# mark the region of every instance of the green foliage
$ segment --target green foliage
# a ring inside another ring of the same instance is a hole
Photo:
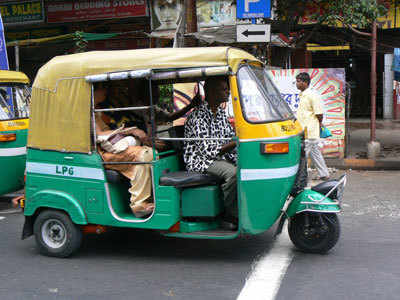
[[[389,0],[312,0],[277,0],[276,11],[279,19],[297,23],[301,18],[306,16],[310,23],[311,22],[330,25],[337,26],[340,21],[344,26],[353,25],[359,28],[369,28],[371,23],[378,18],[385,15],[390,4]]]
[[[160,96],[159,103],[160,107],[170,110],[173,104],[173,85],[171,84],[167,84],[165,85],[160,85],[159,88],[160,92]]]

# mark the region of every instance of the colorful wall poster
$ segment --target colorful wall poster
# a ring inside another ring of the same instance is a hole
[[[284,98],[295,114],[299,103],[299,95],[300,91],[296,88],[296,75],[302,72],[307,72],[311,78],[310,88],[321,95],[321,102],[324,112],[324,119],[323,123],[329,128],[332,133],[332,137],[321,140],[323,144],[322,150],[325,157],[332,157],[341,158],[344,156],[345,126],[345,70],[341,68],[319,69],[293,69],[269,70],[268,72]]]
[[[236,22],[236,6],[232,0],[197,0],[196,3],[197,18],[199,28],[210,27],[225,25],[234,25]],[[180,14],[183,8],[183,0],[151,0],[151,22],[152,30],[158,31],[169,30],[176,30]]]

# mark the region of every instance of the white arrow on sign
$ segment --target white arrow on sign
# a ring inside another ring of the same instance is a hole
[[[245,12],[249,12],[249,4],[252,3],[256,3],[260,1],[261,0],[245,0]]]
[[[265,43],[270,41],[270,25],[268,24],[248,24],[244,25],[237,25],[237,42],[265,42]]]

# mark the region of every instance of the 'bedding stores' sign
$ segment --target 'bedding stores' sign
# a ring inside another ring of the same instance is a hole
[[[58,23],[93,20],[119,18],[138,17],[147,16],[148,14],[146,0],[133,0],[129,1],[113,0],[92,0],[90,1],[65,1],[49,2],[47,5],[47,23]]]

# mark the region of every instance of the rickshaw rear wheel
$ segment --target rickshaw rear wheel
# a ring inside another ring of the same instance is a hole
[[[45,210],[38,215],[34,223],[34,232],[36,240],[40,253],[44,255],[63,258],[69,256],[75,252],[80,248],[82,241],[82,233],[79,226],[73,223],[68,215],[63,212],[55,210]]]
[[[318,253],[322,254],[327,252],[335,246],[340,236],[340,223],[336,214],[314,213],[309,213],[305,212],[296,215],[289,220],[288,230],[289,236],[294,245],[301,251],[309,253]]]

